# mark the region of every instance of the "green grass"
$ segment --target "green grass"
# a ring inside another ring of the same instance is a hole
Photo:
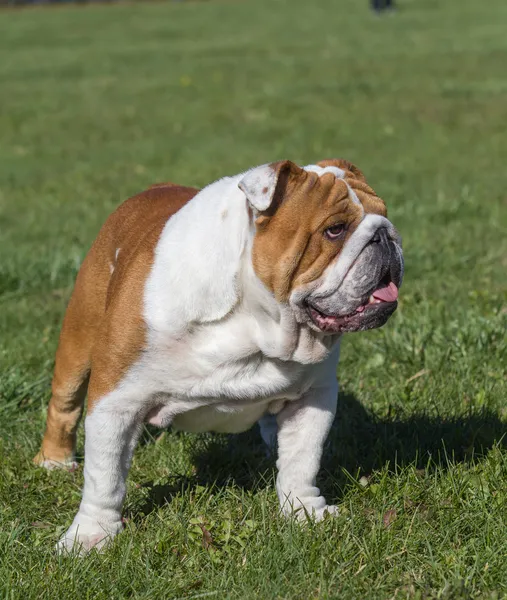
[[[58,598],[286,598],[507,598],[507,197],[506,193],[507,49],[505,0],[490,0],[486,9],[478,2],[401,0],[399,14],[379,18],[369,13],[366,0],[261,1],[249,2],[161,3],[4,11],[0,23],[0,598]],[[133,462],[126,504],[127,528],[108,552],[81,561],[56,557],[52,547],[77,510],[83,473],[46,473],[30,464],[41,438],[59,327],[77,269],[105,217],[121,200],[161,179],[200,185],[256,164],[286,157],[302,163],[340,155],[357,163],[383,198],[404,238],[406,273],[399,311],[385,329],[346,337],[339,369],[342,393],[339,412],[327,449],[321,483],[328,496],[342,508],[338,517],[304,527],[278,518],[273,463],[264,457],[257,430],[237,437],[147,432]]]

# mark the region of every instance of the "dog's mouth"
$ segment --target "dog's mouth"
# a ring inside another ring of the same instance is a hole
[[[367,302],[357,307],[352,313],[342,316],[327,314],[323,312],[310,302],[307,302],[307,310],[311,320],[316,327],[323,332],[336,333],[369,329],[378,327],[384,324],[397,307],[398,292],[398,288],[395,283],[391,281],[383,280],[380,284],[378,288],[373,291],[369,297]]]

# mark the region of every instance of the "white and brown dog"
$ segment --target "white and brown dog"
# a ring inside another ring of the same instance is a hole
[[[386,217],[385,204],[367,184],[361,171],[344,160],[329,160],[301,168],[289,160],[261,166],[236,176],[223,178],[201,190],[170,184],[157,185],[123,203],[106,222],[81,267],[64,320],[57,355],[45,436],[35,462],[49,468],[73,465],[77,426],[88,389],[83,498],[75,519],[59,544],[60,549],[101,547],[122,529],[121,514],[130,462],[144,422],[191,431],[242,432],[260,420],[262,437],[269,444],[276,434],[278,449],[276,488],[284,513],[312,514],[317,520],[336,508],[327,505],[316,484],[323,447],[334,417],[338,391],[336,375],[340,334],[382,326],[395,309],[404,266],[399,235]]]

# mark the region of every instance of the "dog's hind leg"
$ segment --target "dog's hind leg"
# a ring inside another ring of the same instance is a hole
[[[102,242],[93,246],[83,263],[76,279],[75,286],[64,317],[57,350],[52,385],[52,394],[48,408],[46,428],[40,451],[34,459],[34,463],[48,468],[74,466],[76,436],[76,432],[83,409],[90,375],[92,350],[104,319],[107,292],[111,275],[108,259],[108,252],[115,252]]]
[[[52,383],[52,394],[48,408],[45,434],[39,452],[34,459],[35,463],[50,469],[59,467],[68,468],[74,466],[76,438],[76,432],[81,416],[88,385],[90,366],[90,354],[92,341],[89,334],[84,334],[82,328],[76,330],[75,321],[72,317],[75,310],[71,300],[63,325],[56,357],[55,368]]]
[[[46,428],[40,451],[34,459],[35,463],[50,469],[60,467],[68,468],[74,466],[76,438],[76,432],[83,409],[90,374],[91,354],[97,331],[101,324],[105,292],[105,284],[99,285],[97,276],[92,272],[80,271],[73,294],[68,305],[63,323],[58,346],[52,383],[52,394],[48,408]],[[94,281],[90,281],[91,276],[95,277]]]

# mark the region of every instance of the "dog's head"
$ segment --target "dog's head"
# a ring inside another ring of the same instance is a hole
[[[245,174],[239,184],[254,211],[255,231],[252,253],[254,270],[266,287],[271,290],[279,302],[288,303],[293,309],[299,322],[308,324],[314,330],[333,334],[375,328],[384,324],[397,307],[397,297],[403,274],[403,261],[400,236],[388,219],[385,204],[369,186],[360,170],[346,160],[332,159],[302,168],[289,161],[282,161],[255,168]]]

